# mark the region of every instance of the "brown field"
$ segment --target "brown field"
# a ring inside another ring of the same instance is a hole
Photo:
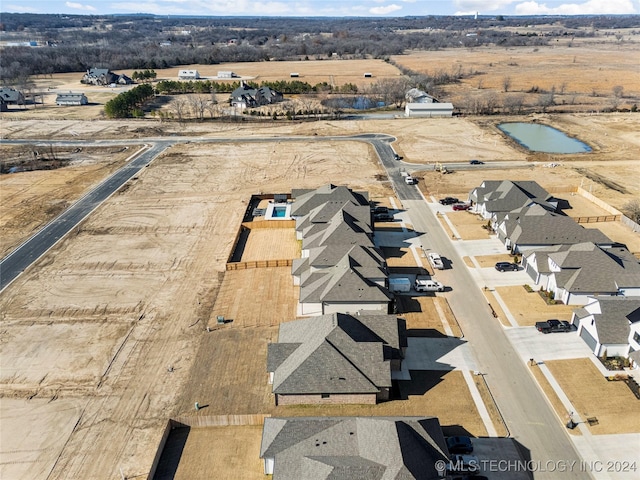
[[[562,192],[580,185],[617,208],[640,195],[640,184],[635,180],[640,156],[640,116],[632,114],[575,115],[541,114],[521,119],[544,121],[591,144],[595,151],[584,156],[531,155],[507,139],[494,127],[502,118],[413,119],[246,123],[162,123],[152,120],[97,121],[102,103],[118,92],[105,89],[90,89],[56,76],[41,81],[60,89],[86,91],[93,106],[30,108],[2,113],[3,139],[93,140],[102,139],[138,140],[153,137],[238,138],[237,143],[205,144],[193,142],[173,145],[122,191],[114,195],[0,295],[0,318],[3,327],[0,380],[0,406],[4,420],[14,408],[24,413],[21,422],[3,422],[2,440],[18,438],[21,445],[33,444],[34,452],[1,450],[9,459],[0,466],[1,478],[41,478],[44,465],[49,478],[114,478],[146,475],[168,417],[193,412],[193,401],[206,405],[201,414],[272,413],[274,409],[265,368],[266,344],[277,336],[277,324],[294,318],[297,293],[286,266],[226,272],[226,265],[250,195],[261,192],[288,192],[293,188],[314,188],[330,182],[369,192],[371,197],[386,203],[394,194],[370,145],[359,142],[244,142],[243,138],[294,135],[348,135],[379,132],[397,136],[394,148],[411,163],[515,160],[530,161],[530,168],[461,170],[449,175],[421,172],[420,188],[437,197],[451,194],[462,197],[485,179],[530,179]],[[124,161],[126,153],[100,155],[87,152],[87,162],[51,171],[0,176],[3,204],[1,227],[5,253]],[[374,406],[286,407],[278,415],[436,415],[443,425],[458,425],[475,435],[487,435],[460,371],[444,372],[416,372],[416,381],[400,390],[409,398]],[[245,258],[292,258],[297,251],[290,238],[285,242],[265,232],[249,237]],[[442,330],[431,298],[417,301],[419,309],[406,312],[410,328]],[[573,400],[578,407],[599,417],[604,434],[608,424],[623,432],[618,415],[593,404],[590,395]],[[326,76],[326,66],[335,62],[264,63],[259,66],[300,72],[303,82],[314,78],[305,65]],[[394,74],[395,68],[379,60],[365,65],[378,78]],[[490,85],[512,68],[508,64],[485,79],[484,86]],[[353,63],[350,71],[336,80],[360,77],[361,63]],[[433,63],[422,63],[434,67],[451,52],[433,52]],[[554,374],[571,393],[577,388],[554,369]],[[215,70],[239,70],[253,65],[215,65]],[[478,59],[478,69],[505,61]],[[407,267],[413,258],[399,255],[397,267]],[[590,69],[585,59],[576,48],[576,64]],[[217,314],[233,321],[221,327],[215,321]],[[9,146],[1,145],[4,156],[18,155]],[[635,79],[638,71],[608,79]],[[541,163],[560,162],[563,166],[548,170]],[[625,83],[625,93],[632,95],[636,87]],[[583,86],[566,83],[567,93]],[[513,73],[513,88],[523,88]],[[230,456],[237,444],[228,441],[228,451]],[[524,64],[526,50],[514,63]],[[510,305],[516,313],[528,306]],[[622,192],[611,187],[612,182],[623,186]],[[571,68],[556,59],[557,68]],[[14,216],[7,212],[9,196]]]
[[[636,433],[640,432],[640,403],[623,381],[608,381],[593,364],[590,358],[549,361],[545,363],[583,420],[592,417],[597,417],[598,425],[589,425],[589,431],[593,434],[601,434]]]

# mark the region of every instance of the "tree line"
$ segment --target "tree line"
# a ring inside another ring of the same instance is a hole
[[[154,90],[152,86],[148,84],[141,84],[116,96],[105,103],[104,112],[107,117],[112,118],[143,117],[144,113],[141,108],[146,102],[154,97]]]

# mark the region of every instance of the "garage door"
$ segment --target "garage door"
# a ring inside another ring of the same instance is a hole
[[[597,342],[595,338],[584,328],[581,331],[580,336],[590,348],[593,351],[595,351],[597,344]]]
[[[536,281],[537,277],[537,273],[535,269],[532,265],[531,263],[527,263],[526,268],[526,272],[531,278],[534,282]]]

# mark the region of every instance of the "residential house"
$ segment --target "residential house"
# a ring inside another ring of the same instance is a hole
[[[117,85],[128,85],[132,83],[132,79],[123,74],[117,74],[105,68],[90,68],[85,74],[81,80],[81,83],[102,86],[106,86],[114,84]]]
[[[428,94],[424,91],[417,88],[412,88],[406,92],[405,97],[407,103],[438,103],[438,101],[432,96]]]
[[[371,210],[369,204],[362,205],[346,200],[328,200],[310,211],[310,212],[303,216],[298,215],[300,209],[294,210],[292,206],[292,216],[295,215],[296,225],[296,235],[299,240],[314,234],[326,228],[328,224],[334,221],[339,221],[336,216],[341,213],[357,225],[359,229],[366,233],[371,239],[373,236],[373,224],[371,216]]]
[[[505,214],[523,207],[529,207],[537,204],[554,213],[558,206],[558,201],[534,181],[516,181],[502,180],[495,181],[485,180],[480,186],[473,189],[469,196],[470,201],[474,204],[474,211],[482,215],[486,219],[491,219],[494,225],[502,220]]]
[[[277,103],[283,101],[283,94],[265,86],[257,88],[252,87],[243,82],[242,82],[241,86],[235,89],[230,96],[230,105],[233,107],[237,107],[242,109]]]
[[[434,480],[442,478],[442,469],[438,470],[435,465],[443,465],[449,462],[446,444],[438,419],[433,417],[311,417],[277,418],[265,418],[260,453],[260,458],[264,459],[264,472],[273,476],[273,480],[339,480],[372,479]]]
[[[88,104],[88,100],[84,93],[77,93],[69,92],[67,93],[58,93],[56,100],[56,104],[59,105],[75,106],[86,105]]]
[[[611,357],[618,356],[630,359],[636,367],[640,365],[640,297],[631,298],[627,297],[614,297],[610,298],[590,297],[585,306],[573,312],[572,323],[577,326],[578,334],[598,357]]]
[[[580,243],[580,244],[552,246],[523,252],[522,264],[535,283],[553,294],[553,298],[569,305],[585,305],[591,296],[612,296],[623,295],[640,297],[640,263],[625,247],[619,246],[608,248],[602,248],[591,242]]]
[[[277,405],[308,404],[372,404],[389,399],[392,385],[392,371],[400,372],[407,344],[405,322],[393,316],[360,311],[352,315],[336,313],[287,322],[280,324],[278,342],[268,345],[267,369]]]
[[[14,104],[21,105],[25,105],[25,98],[22,92],[10,87],[0,87],[0,97],[5,105]]]
[[[587,242],[591,242],[602,247],[610,247],[616,244],[598,229],[587,229],[575,222],[572,218],[549,211],[537,203],[529,207],[523,207],[507,213],[503,216],[501,221],[496,221],[495,230],[498,237],[512,254],[521,253],[522,251],[562,244],[567,245]]]
[[[291,215],[295,217],[301,217],[307,215],[314,209],[329,202],[337,202],[342,204],[349,202],[361,206],[369,206],[368,192],[362,192],[354,191],[345,186],[337,186],[332,184],[328,184],[314,190],[302,189],[296,189],[292,190],[292,198],[295,201],[292,207]]]
[[[355,312],[359,310],[371,310],[380,313],[388,313],[392,304],[393,296],[386,287],[380,284],[380,278],[386,278],[386,272],[380,268],[368,266],[360,266],[355,258],[347,254],[336,265],[319,271],[307,270],[300,275],[300,291],[298,309],[298,316],[320,315],[338,312]],[[371,273],[375,271],[375,276]]]

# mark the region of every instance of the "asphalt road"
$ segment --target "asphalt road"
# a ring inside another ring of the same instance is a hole
[[[484,296],[433,213],[425,203],[417,187],[406,185],[401,175],[403,168],[402,163],[393,159],[393,152],[390,146],[379,142],[374,143],[384,167],[392,180],[396,193],[409,214],[413,226],[425,249],[437,252],[450,262],[451,268],[438,272],[438,279],[453,289],[445,295],[464,333],[464,340],[468,342],[508,428],[511,437],[522,445],[525,460],[532,460],[530,466],[535,479],[578,479],[593,478],[589,473],[578,471],[582,459],[571,441],[565,428],[540,390],[532,375],[511,344],[498,320],[494,318]],[[561,472],[557,469],[574,462],[574,470]]]
[[[145,148],[132,160],[105,180],[31,237],[7,256],[0,263],[0,292],[12,282],[26,269],[59,241],[103,202],[108,198],[159,154],[171,144],[171,142],[158,142],[149,148]]]

